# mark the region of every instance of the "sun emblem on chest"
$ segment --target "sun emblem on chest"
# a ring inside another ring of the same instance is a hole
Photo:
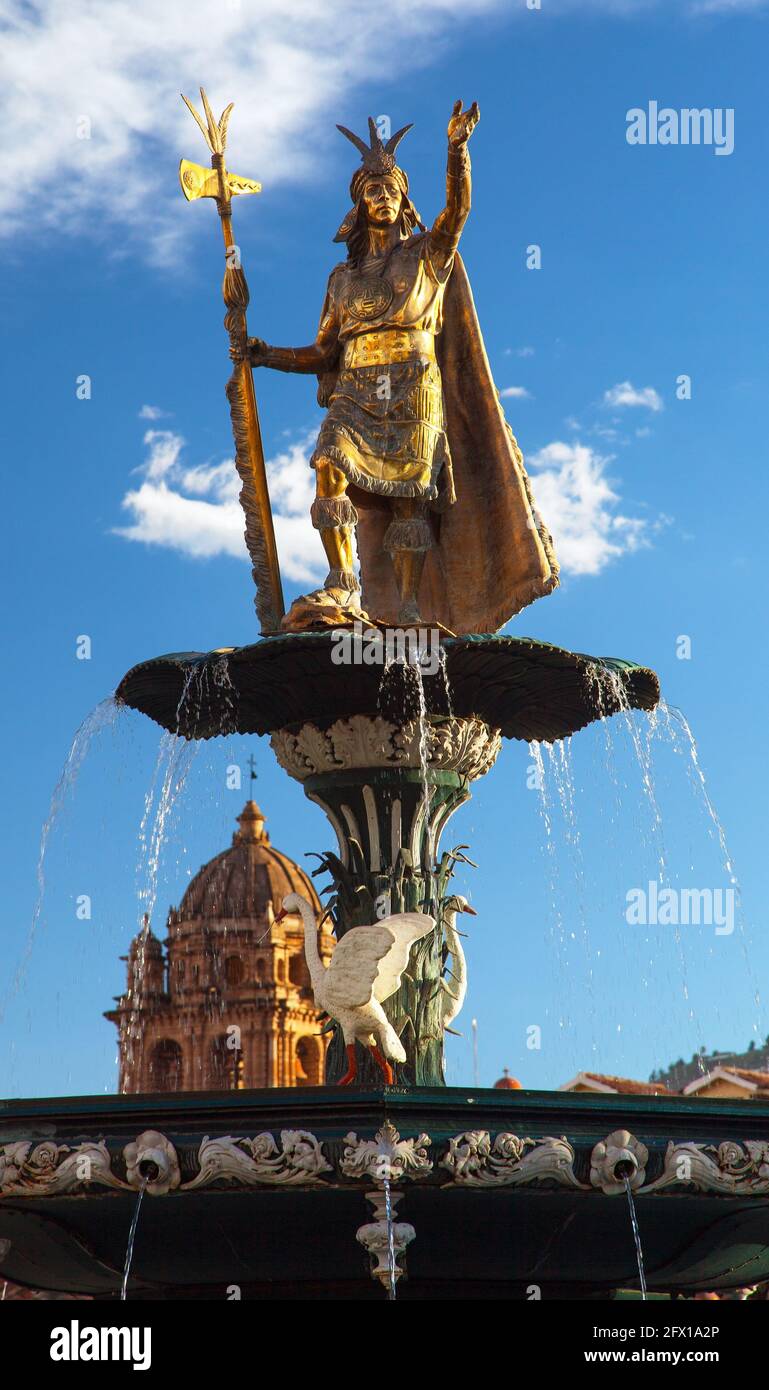
[[[377,318],[384,314],[392,302],[394,291],[390,282],[377,275],[362,275],[352,281],[344,298],[344,306],[349,315],[359,321],[369,321]]]

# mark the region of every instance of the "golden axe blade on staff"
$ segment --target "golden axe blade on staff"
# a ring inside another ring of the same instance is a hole
[[[256,587],[255,605],[263,635],[278,632],[285,611],[261,435],[251,368],[247,358],[247,334],[246,311],[249,301],[249,292],[232,229],[231,199],[234,195],[261,192],[261,184],[232,174],[225,169],[224,158],[228,123],[233,104],[228,105],[217,123],[205,93],[201,87],[200,92],[206,119],[205,123],[186,97],[182,97],[201,130],[211,153],[211,170],[182,158],[179,171],[182,190],[188,201],[208,197],[215,199],[220,216],[225,248],[225,266],[223,296],[227,310],[224,323],[230,337],[230,344],[242,353],[242,360],[236,362],[226,388],[230,409],[236,454],[235,461],[242,484],[240,499],[246,518],[245,537]]]

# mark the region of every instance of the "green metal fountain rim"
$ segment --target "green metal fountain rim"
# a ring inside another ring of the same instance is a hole
[[[623,1183],[610,1175],[619,1149],[638,1155],[635,1193],[650,1288],[661,1291],[740,1286],[769,1278],[769,1179],[764,1162],[769,1109],[765,1102],[456,1088],[362,1090],[317,1088],[14,1100],[0,1103],[0,1152],[7,1159],[0,1177],[0,1277],[57,1290],[115,1297],[120,1288],[127,1233],[141,1179],[136,1163],[148,1150],[164,1171],[152,1178],[131,1277],[134,1293],[182,1296],[242,1283],[252,1297],[368,1297],[372,1288],[368,1262],[354,1236],[370,1216],[365,1197],[377,1184],[376,1158],[384,1151],[405,1157],[392,1182],[400,1220],[413,1224],[417,1236],[409,1251],[405,1297],[512,1297],[534,1280],[555,1296],[561,1286],[582,1297],[634,1283],[636,1269]]]
[[[218,649],[212,652],[170,653],[136,665],[124,676],[116,690],[116,700],[145,714],[166,729],[187,738],[204,739],[232,732],[261,735],[310,722],[322,727],[357,714],[387,714],[380,697],[382,665],[334,664],[335,637],[331,631],[267,637],[250,646]],[[506,737],[550,742],[567,736],[593,722],[628,707],[651,710],[660,698],[659,680],[653,670],[623,659],[576,653],[535,639],[490,634],[443,638],[452,712],[459,717],[479,717]],[[423,676],[428,715],[449,714],[443,673]]]
[[[282,1123],[322,1120],[339,1129],[369,1114],[373,1122],[390,1118],[408,1127],[424,1121],[428,1126],[450,1129],[458,1112],[498,1129],[520,1121],[566,1126],[588,1137],[602,1127],[605,1117],[617,1124],[624,1117],[645,1134],[657,1126],[674,1138],[684,1133],[696,1138],[737,1129],[743,1137],[766,1137],[769,1124],[769,1101],[656,1094],[614,1094],[549,1090],[443,1086],[439,1087],[380,1087],[367,1089],[325,1086],[294,1088],[258,1088],[237,1090],[13,1098],[0,1100],[0,1144],[29,1133],[42,1139],[55,1127],[77,1132],[86,1127],[162,1119],[178,1130],[189,1124],[243,1124],[246,1116],[269,1125],[278,1115]]]

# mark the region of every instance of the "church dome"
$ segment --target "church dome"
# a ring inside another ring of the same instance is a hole
[[[320,904],[311,880],[294,861],[271,845],[263,814],[255,802],[249,800],[238,818],[239,829],[234,833],[231,847],[216,856],[201,868],[189,884],[173,917],[178,922],[200,917],[213,919],[264,916],[269,902],[277,909],[288,892],[297,892],[307,899],[316,913],[320,913]]]
[[[503,1074],[501,1078],[494,1083],[494,1089],[502,1089],[513,1090],[522,1089],[521,1084],[515,1077],[511,1076],[507,1068],[503,1068]]]

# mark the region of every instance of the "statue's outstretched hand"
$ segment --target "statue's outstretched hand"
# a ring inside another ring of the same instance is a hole
[[[451,144],[455,146],[460,146],[466,143],[472,133],[480,118],[478,103],[474,101],[468,111],[462,111],[462,100],[457,100],[454,105],[451,118],[448,127],[448,137]]]

